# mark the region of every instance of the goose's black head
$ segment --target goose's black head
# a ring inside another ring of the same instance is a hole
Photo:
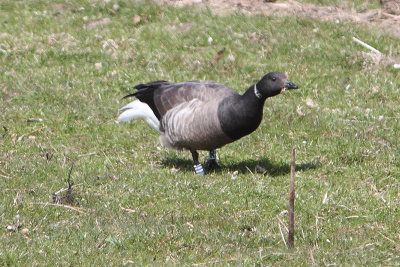
[[[285,74],[278,72],[271,72],[267,74],[256,84],[257,91],[265,98],[270,97],[277,95],[286,89],[297,89],[298,87],[297,85],[293,83],[287,78]]]

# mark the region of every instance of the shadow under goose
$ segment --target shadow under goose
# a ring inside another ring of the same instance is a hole
[[[266,158],[256,160],[252,159],[247,159],[243,161],[236,162],[221,166],[221,168],[214,170],[215,172],[228,171],[232,172],[237,171],[240,173],[260,173],[265,175],[276,176],[286,175],[290,173],[290,168],[289,163],[280,162],[280,163],[273,162]],[[161,165],[167,168],[174,168],[184,172],[192,171],[193,166],[191,160],[168,156],[161,161]],[[319,165],[319,162],[312,161],[314,162],[304,162],[300,163],[295,166],[296,171],[305,171],[310,170],[317,169]]]

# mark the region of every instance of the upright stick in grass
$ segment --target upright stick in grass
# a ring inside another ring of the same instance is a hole
[[[293,147],[292,152],[291,164],[290,169],[291,180],[290,181],[290,188],[289,209],[289,221],[288,226],[289,230],[288,237],[288,245],[290,249],[294,248],[294,205],[295,191],[294,187],[295,181],[294,183],[295,175],[295,151],[296,153],[295,147]]]

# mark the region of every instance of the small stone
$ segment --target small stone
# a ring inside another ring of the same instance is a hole
[[[119,11],[120,10],[120,6],[118,4],[114,4],[113,7],[114,12],[115,11]]]
[[[185,225],[189,226],[190,229],[193,229],[194,227],[194,225],[190,222],[189,221],[185,223],[187,224]]]
[[[27,228],[23,228],[21,231],[22,234],[28,234],[29,233],[29,229]]]
[[[134,24],[137,24],[141,22],[141,17],[138,15],[134,15],[133,22],[134,20]]]
[[[238,172],[239,174],[238,170],[235,170],[232,174],[231,178],[232,180],[236,180],[237,178]]]
[[[288,215],[288,211],[286,210],[282,210],[284,211],[281,211],[279,215],[282,216],[286,215],[287,213]]]
[[[208,38],[208,43],[211,45],[213,41],[213,38],[211,37]]]
[[[99,63],[95,63],[95,68],[99,70],[102,68],[102,64],[100,61]]]
[[[23,224],[22,223],[18,223],[16,224],[15,224],[7,226],[7,230],[10,231],[16,231],[21,228]]]

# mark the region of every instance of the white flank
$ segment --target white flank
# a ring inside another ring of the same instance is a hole
[[[160,123],[150,107],[146,104],[142,102],[139,100],[135,100],[122,108],[118,111],[122,111],[122,112],[118,118],[118,122],[125,122],[129,121],[133,119],[142,119],[153,128],[157,131],[161,133],[159,129]]]

